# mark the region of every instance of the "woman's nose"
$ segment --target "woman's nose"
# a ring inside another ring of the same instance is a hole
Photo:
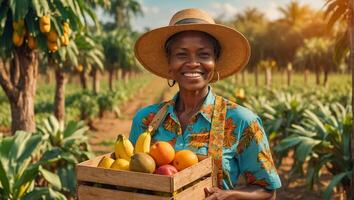
[[[188,66],[192,67],[196,67],[200,66],[200,62],[197,58],[196,56],[191,56],[187,64]]]

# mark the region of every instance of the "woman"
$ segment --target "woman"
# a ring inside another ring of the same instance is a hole
[[[200,157],[212,156],[218,168],[217,178],[219,187],[205,188],[207,199],[275,199],[275,191],[281,184],[272,160],[267,139],[263,129],[260,118],[247,109],[223,98],[217,96],[213,93],[209,83],[217,81],[238,72],[247,64],[250,53],[250,47],[244,36],[235,30],[222,25],[215,24],[214,20],[204,11],[197,9],[187,9],[178,12],[173,16],[168,26],[149,31],[140,37],[135,46],[135,53],[137,58],[146,69],[155,74],[166,79],[171,87],[177,82],[179,91],[171,101],[150,105],[138,111],[133,120],[130,139],[134,145],[140,134],[148,129],[154,129],[153,140],[169,141],[176,150],[189,149],[193,151]],[[248,186],[241,188],[237,187],[237,182],[241,174],[245,177]]]

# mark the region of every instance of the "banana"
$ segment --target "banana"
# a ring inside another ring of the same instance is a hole
[[[129,166],[130,162],[124,159],[117,158],[119,159],[116,159],[113,163],[110,168],[112,169],[125,170],[129,170]]]
[[[135,146],[135,153],[149,153],[150,151],[151,138],[151,134],[150,131],[146,131],[139,136]]]
[[[134,152],[134,148],[132,144],[128,139],[124,137],[124,135],[119,134],[117,138],[117,140],[115,144],[115,153],[116,159],[120,158],[125,159],[129,161]]]

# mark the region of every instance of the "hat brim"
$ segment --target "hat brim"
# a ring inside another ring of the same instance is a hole
[[[171,36],[179,32],[191,30],[205,32],[216,38],[220,44],[221,48],[220,56],[216,64],[216,70],[219,74],[219,79],[225,78],[243,69],[248,62],[250,55],[250,46],[246,38],[239,32],[229,27],[218,24],[185,24],[181,25],[168,26],[155,29],[145,33],[138,39],[135,45],[135,54],[140,63],[149,71],[160,77],[171,79],[168,69],[168,61],[164,47],[166,40]],[[213,80],[217,79],[217,75],[214,75]]]

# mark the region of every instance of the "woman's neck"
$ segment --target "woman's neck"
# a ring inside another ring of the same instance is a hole
[[[193,112],[199,110],[200,107],[203,103],[208,93],[208,86],[200,90],[193,91],[189,91],[182,88],[180,88],[178,100],[176,106],[176,111],[179,112]]]

